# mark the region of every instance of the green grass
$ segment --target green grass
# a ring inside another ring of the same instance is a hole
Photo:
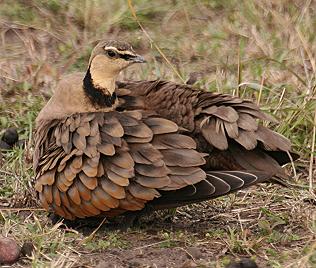
[[[275,116],[280,123],[270,123],[270,127],[291,139],[294,150],[302,156],[295,164],[295,173],[293,167],[288,167],[289,174],[296,174],[298,184],[307,185],[314,182],[315,164],[310,162],[311,153],[315,159],[314,141],[316,101],[316,2],[281,0],[272,1],[202,0],[181,0],[133,1],[138,19],[154,42],[150,42],[133,17],[125,0],[61,1],[18,0],[14,1],[2,1],[0,8],[0,134],[8,127],[17,127],[21,138],[26,140],[26,148],[3,152],[3,159],[0,163],[0,206],[14,205],[31,209],[25,211],[0,209],[0,235],[13,236],[21,244],[27,240],[32,240],[36,248],[34,255],[19,264],[34,267],[60,266],[71,267],[83,263],[91,266],[97,263],[96,257],[112,249],[131,250],[136,242],[137,247],[168,249],[191,246],[206,248],[214,256],[202,263],[200,267],[222,267],[232,258],[252,256],[265,267],[316,267],[316,245],[315,238],[316,226],[314,205],[302,201],[307,198],[314,199],[314,195],[306,190],[264,186],[197,206],[183,208],[175,214],[175,225],[180,226],[183,219],[201,224],[201,229],[197,230],[187,222],[189,230],[174,230],[172,224],[163,229],[156,223],[155,228],[162,231],[152,235],[146,228],[125,233],[99,230],[96,235],[90,237],[70,229],[62,229],[52,225],[44,212],[34,207],[35,198],[29,194],[32,177],[32,140],[36,115],[50,96],[58,78],[65,73],[85,70],[91,49],[97,40],[103,37],[126,40],[133,44],[135,50],[146,57],[148,64],[134,67],[124,72],[120,79],[152,79],[158,77],[182,83],[180,79],[155,48],[159,47],[185,81],[192,72],[200,72],[201,76],[194,86],[205,90],[233,94],[256,101],[263,110]],[[135,237],[130,241],[129,236]]]

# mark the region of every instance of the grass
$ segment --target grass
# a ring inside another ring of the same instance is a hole
[[[16,148],[3,154],[0,164],[0,235],[15,237],[20,244],[30,239],[37,248],[32,257],[19,262],[16,266],[57,267],[95,266],[107,254],[115,254],[128,263],[127,259],[135,247],[141,249],[158,258],[160,250],[175,252],[179,248],[195,247],[207,250],[202,261],[194,259],[201,267],[222,267],[233,258],[252,256],[264,267],[316,267],[316,223],[314,201],[315,154],[316,82],[316,2],[311,0],[303,1],[278,0],[274,1],[200,0],[173,1],[161,0],[153,1],[137,0],[132,1],[138,23],[133,15],[127,1],[85,0],[62,1],[54,0],[5,1],[0,3],[0,133],[9,126],[18,128],[21,139],[27,140],[25,149]],[[155,219],[151,226],[129,231],[125,233],[102,228],[92,236],[88,233],[79,233],[71,229],[63,229],[58,225],[52,225],[44,211],[36,208],[33,197],[27,199],[33,174],[32,167],[32,137],[36,115],[52,93],[56,81],[62,74],[75,71],[84,71],[91,49],[96,41],[102,37],[123,39],[133,44],[135,50],[146,57],[148,64],[134,67],[124,72],[120,79],[150,79],[158,77],[179,82],[187,80],[192,72],[201,73],[195,86],[205,90],[234,94],[257,102],[263,110],[279,119],[279,124],[272,123],[268,126],[290,138],[293,144],[293,150],[301,154],[301,159],[287,169],[298,183],[311,189],[289,189],[267,185],[260,186],[203,204],[186,207],[178,210],[171,225]],[[12,204],[30,209],[6,209]]]

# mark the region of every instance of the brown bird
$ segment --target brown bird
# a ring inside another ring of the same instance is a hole
[[[163,81],[115,82],[121,70],[135,63],[145,62],[142,56],[137,55],[130,45],[123,42],[113,41],[101,41],[93,50],[86,73],[78,73],[67,75],[59,82],[52,97],[37,117],[36,143],[34,157],[34,167],[36,174],[35,188],[43,207],[67,219],[83,218],[100,215],[111,217],[128,212],[136,212],[146,208],[159,209],[176,207],[217,197],[275,177],[286,177],[281,166],[289,161],[290,142],[283,136],[259,124],[258,119],[273,121],[272,117],[264,113],[252,102],[228,95],[193,90],[190,86]]]

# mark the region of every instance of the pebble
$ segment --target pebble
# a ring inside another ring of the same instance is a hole
[[[1,140],[0,141],[0,149],[3,150],[8,150],[12,149],[12,146],[6,143],[5,141]]]
[[[21,249],[21,254],[24,256],[32,256],[32,252],[36,249],[35,248],[32,242],[24,242],[24,243]]]
[[[181,268],[195,268],[199,266],[192,260],[188,260],[186,261],[183,263],[182,262]]]
[[[259,266],[252,260],[248,258],[244,258],[239,261],[230,263],[226,268],[259,268]]]
[[[20,247],[16,242],[15,240],[8,238],[2,238],[4,237],[0,238],[0,264],[12,264],[16,262],[19,258],[21,249],[20,248]]]
[[[5,132],[2,137],[2,141],[3,141],[9,145],[12,146],[18,141],[18,136],[17,129],[15,128],[7,128]]]
[[[190,247],[186,249],[188,250],[187,251],[189,255],[190,258],[192,256],[195,260],[199,260],[199,259],[203,258],[203,254],[199,248],[197,247]]]

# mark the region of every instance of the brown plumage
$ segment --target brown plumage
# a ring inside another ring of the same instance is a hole
[[[183,133],[192,137],[197,144],[198,151],[209,154],[205,158],[207,162],[207,170],[252,170],[269,171],[275,176],[286,177],[281,166],[291,161],[289,155],[295,160],[298,155],[290,153],[291,142],[283,136],[261,125],[258,120],[272,121],[276,122],[274,118],[262,112],[257,105],[248,100],[244,100],[230,95],[206,92],[195,90],[188,86],[160,80],[154,81],[119,82],[117,92],[120,102],[119,109],[126,110],[140,109],[147,111],[152,111],[178,124],[178,126],[184,128]]]
[[[72,74],[60,81],[52,98],[42,110],[37,119],[36,145],[34,156],[34,167],[36,174],[35,186],[42,206],[67,219],[81,218],[100,215],[111,217],[130,211],[137,211],[149,206],[154,209],[170,208],[214,198],[269,179],[275,176],[284,176],[281,166],[289,161],[290,142],[282,136],[260,125],[257,119],[274,120],[259,110],[255,104],[229,95],[217,94],[193,90],[188,86],[160,80],[119,83],[115,84],[117,76],[121,70],[136,62],[144,62],[143,58],[135,53],[130,46],[124,43],[112,41],[101,41],[93,51],[85,74]]]

